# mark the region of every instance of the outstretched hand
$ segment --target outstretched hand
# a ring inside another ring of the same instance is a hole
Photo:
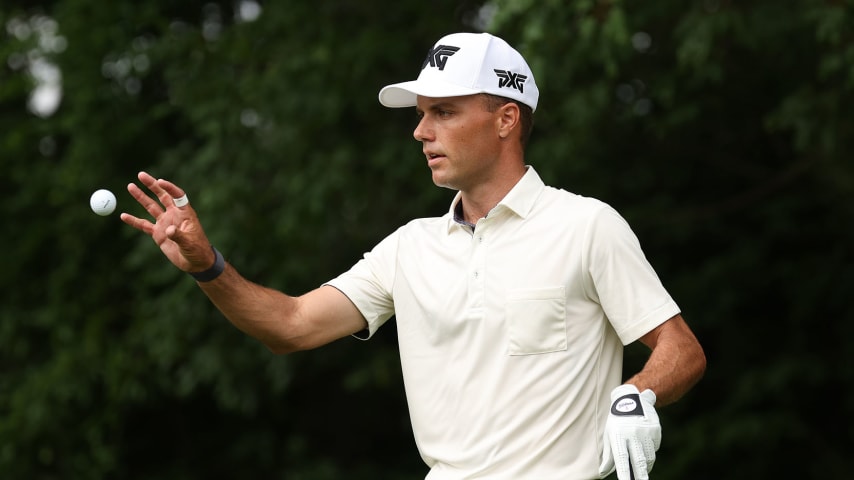
[[[194,210],[189,203],[182,206],[176,205],[175,200],[185,196],[184,190],[169,181],[155,178],[145,172],[139,172],[138,179],[158,200],[153,199],[133,182],[128,185],[127,190],[151,216],[154,221],[139,218],[124,212],[120,217],[122,221],[150,236],[169,260],[180,269],[187,272],[197,272],[206,270],[213,265],[215,258],[208,239]]]

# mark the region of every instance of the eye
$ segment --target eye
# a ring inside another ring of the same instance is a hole
[[[439,110],[438,109],[437,114],[440,118],[446,118],[450,117],[453,113],[451,111],[447,110]]]

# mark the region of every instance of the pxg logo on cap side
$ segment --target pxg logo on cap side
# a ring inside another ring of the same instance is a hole
[[[422,66],[422,70],[428,66],[437,68],[441,71],[443,71],[449,57],[455,54],[460,49],[459,47],[443,45],[439,45],[429,50],[427,56],[424,61]]]
[[[628,394],[617,399],[613,404],[611,410],[611,414],[618,416],[643,416],[643,411],[638,394]]]
[[[507,88],[517,89],[520,93],[524,93],[524,84],[527,79],[527,75],[515,73],[508,70],[493,69],[499,79],[499,88],[509,87]]]

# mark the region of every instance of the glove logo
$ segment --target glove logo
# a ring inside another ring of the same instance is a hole
[[[643,411],[638,394],[628,394],[617,399],[613,404],[611,410],[611,414],[619,416],[643,416]]]
[[[636,402],[632,399],[627,398],[623,399],[616,404],[615,407],[619,412],[624,413],[628,413],[637,408]]]

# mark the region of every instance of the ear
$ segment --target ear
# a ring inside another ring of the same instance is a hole
[[[514,131],[518,131],[518,127],[520,123],[521,112],[517,104],[512,102],[508,102],[499,108],[496,112],[496,120],[498,128],[498,133],[500,138],[508,138]]]

